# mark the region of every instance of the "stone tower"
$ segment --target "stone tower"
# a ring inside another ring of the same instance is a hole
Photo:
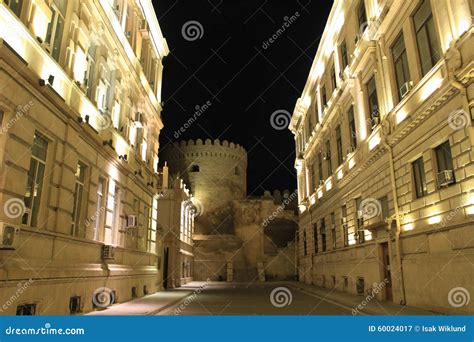
[[[178,174],[188,185],[194,197],[193,201],[197,209],[197,213],[195,221],[195,235],[206,235],[235,234],[232,219],[232,201],[244,199],[246,195],[247,179],[247,155],[245,149],[239,145],[225,141],[213,140],[208,139],[204,142],[200,139],[175,143],[165,148],[161,155],[161,160],[168,161],[171,174]]]

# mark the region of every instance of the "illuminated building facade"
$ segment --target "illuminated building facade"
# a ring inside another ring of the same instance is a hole
[[[158,226],[163,235],[163,288],[174,288],[185,284],[193,280],[194,272],[194,250],[192,237],[194,232],[194,220],[197,212],[192,200],[192,195],[182,179],[175,177],[170,177],[167,164],[163,168],[163,181],[159,197],[158,206]]]
[[[0,302],[9,304],[1,308],[3,314],[73,314],[92,310],[97,303],[94,297],[97,289],[103,287],[110,289],[114,302],[122,302],[162,289],[162,240],[157,222],[158,188],[161,181],[158,171],[159,134],[162,128],[161,111],[162,60],[169,52],[150,0],[1,0],[0,5],[0,117],[2,124],[0,139],[0,202],[4,208],[0,212]],[[16,299],[18,286],[27,281],[29,288]]]
[[[460,288],[465,295],[474,296],[474,141],[473,28],[472,24],[473,2],[462,0],[427,0],[405,1],[375,0],[335,0],[330,15],[301,98],[297,102],[290,127],[295,136],[299,199],[299,228],[298,257],[300,281],[352,293],[365,294],[378,284],[387,283],[377,298],[418,307],[452,313],[474,313],[474,301],[458,307],[451,300],[452,291]]]

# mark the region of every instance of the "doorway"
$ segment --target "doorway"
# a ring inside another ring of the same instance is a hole
[[[382,271],[383,273],[383,279],[384,279],[386,283],[384,289],[384,298],[388,301],[393,301],[393,292],[392,285],[391,270],[390,257],[388,241],[383,243],[381,243],[381,253],[383,269]]]
[[[165,248],[164,250],[163,269],[163,288],[166,289],[168,288],[168,272],[169,254],[169,248]]]

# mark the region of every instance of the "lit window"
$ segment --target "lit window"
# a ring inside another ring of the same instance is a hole
[[[32,153],[28,175],[27,189],[24,197],[24,201],[26,209],[22,219],[22,223],[31,226],[37,226],[37,222],[43,188],[48,142],[42,135],[36,132],[34,138],[32,149]]]
[[[344,239],[344,246],[348,246],[349,244],[349,232],[347,218],[347,207],[344,205],[341,210],[341,214],[342,216],[341,220],[343,233]]]
[[[331,79],[332,91],[334,91],[337,87],[337,82],[336,77],[335,66],[333,63],[331,70]]]
[[[326,151],[325,158],[327,162],[328,173],[328,177],[332,175],[333,173],[332,157],[331,152],[331,147],[330,140],[327,140],[326,145]]]
[[[440,49],[431,8],[429,0],[423,0],[420,6],[415,13],[413,17],[415,27],[418,50],[422,71],[423,76],[427,74],[440,58]]]
[[[156,241],[157,237],[158,217],[158,198],[157,196],[153,198],[153,199],[151,211],[151,219],[149,220],[148,231],[148,252],[152,253],[156,253]]]
[[[321,88],[321,99],[323,108],[323,112],[324,111],[327,105],[327,95],[325,86],[323,85]]]
[[[420,198],[426,195],[427,193],[427,187],[425,174],[423,158],[421,157],[412,163],[413,175],[415,190],[416,198]]]

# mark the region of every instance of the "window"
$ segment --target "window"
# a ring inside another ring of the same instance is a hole
[[[416,11],[413,17],[420,61],[423,76],[427,74],[440,58],[440,50],[431,8],[430,4],[430,0],[423,0],[420,6]]]
[[[52,14],[51,21],[48,25],[45,43],[49,44],[49,52],[56,61],[58,61],[60,53],[63,32],[67,5],[67,0],[53,0],[53,3],[51,7]]]
[[[438,187],[447,186],[455,183],[455,179],[454,172],[452,156],[449,141],[446,142],[435,148],[435,152],[437,164],[438,180]]]
[[[344,241],[344,246],[348,246],[349,244],[349,235],[347,217],[347,207],[344,205],[341,210],[341,214],[342,216],[341,220],[343,233]]]
[[[37,226],[38,216],[43,188],[48,144],[47,140],[40,134],[36,131],[34,138],[32,149],[32,153],[28,175],[28,181],[26,191],[24,198],[24,202],[26,210],[22,218],[22,223],[31,226]]]
[[[322,250],[323,252],[327,250],[326,237],[326,233],[325,220],[326,219],[322,218],[320,224],[320,230],[322,246]]]
[[[103,225],[104,221],[106,208],[107,208],[106,203],[106,188],[107,190],[106,184],[106,180],[100,176],[97,187],[97,194],[96,212],[94,216],[95,220],[94,231],[94,240],[99,241],[99,232]]]
[[[72,296],[74,297],[70,297],[69,307],[70,311],[70,315],[71,314],[81,313],[81,297],[79,296]]]
[[[357,217],[356,236],[357,240],[360,244],[365,242],[365,237],[364,222],[363,213],[361,212],[362,208],[361,207],[362,199],[357,197],[356,202]]]
[[[367,84],[368,104],[369,105],[370,125],[372,129],[379,124],[379,106],[378,102],[376,85],[375,76],[372,76],[372,77]]]
[[[94,81],[95,66],[96,68],[95,58],[97,49],[97,45],[91,45],[88,50],[86,59],[87,61],[87,68],[85,74],[84,80],[84,84],[86,87],[86,93],[89,99],[93,99],[93,91],[95,80]]]
[[[314,252],[316,255],[319,251],[318,240],[317,225],[315,222],[313,225],[313,238],[314,248]]]
[[[336,221],[335,214],[334,212],[330,214],[331,218],[331,230],[332,244],[332,248],[335,249],[337,248],[337,243],[336,226]]]
[[[325,86],[323,85],[321,88],[321,99],[322,103],[323,111],[324,112],[327,105],[327,95]]]
[[[336,77],[335,66],[333,63],[331,70],[331,79],[332,91],[334,91],[337,87],[337,82]]]
[[[328,177],[332,175],[333,171],[332,161],[331,154],[331,149],[330,140],[327,140],[326,145],[326,156],[325,156],[327,161],[328,173]]]
[[[153,253],[157,252],[156,251],[157,228],[158,224],[158,198],[156,195],[153,199],[151,211],[151,220],[149,220],[148,231],[148,239],[147,237],[148,243],[148,252]]]
[[[112,231],[112,243],[117,244],[119,244],[119,240],[118,233],[121,228],[120,223],[121,223],[120,218],[120,188],[116,185],[114,190],[113,205],[113,210]]]
[[[399,100],[403,99],[403,97],[407,94],[408,90],[407,85],[410,80],[408,60],[407,54],[405,46],[403,34],[401,34],[395,42],[392,48],[392,52],[395,70],[396,81],[398,93]]]
[[[350,152],[353,152],[357,147],[357,136],[356,127],[355,123],[354,110],[353,106],[351,106],[348,113],[348,121],[349,125],[350,141],[351,145],[350,146]]]
[[[349,63],[348,62],[348,54],[346,41],[343,41],[340,46],[340,49],[342,61],[342,66],[341,70],[343,70],[347,67]]]
[[[427,187],[425,175],[423,158],[421,157],[412,163],[413,175],[415,190],[416,198],[420,198],[426,195],[427,193]]]
[[[390,215],[388,201],[388,197],[386,196],[384,196],[378,199],[381,207],[381,212],[380,214],[383,220],[387,219]]]
[[[344,162],[342,142],[341,129],[340,125],[339,124],[336,129],[336,133],[337,151],[337,155],[338,165],[340,165]]]
[[[306,230],[304,230],[303,233],[303,240],[304,254],[306,257],[307,253],[307,245]]]
[[[199,165],[192,165],[191,169],[191,173],[195,173],[200,172],[200,168]]]
[[[358,33],[363,34],[362,29],[366,27],[367,23],[367,17],[365,5],[365,1],[363,0],[361,0],[359,4],[358,11],[358,20],[359,28],[361,32]]]
[[[23,304],[17,306],[16,315],[20,315],[18,316],[25,315],[35,315],[36,313],[36,304]]]
[[[78,162],[75,177],[75,187],[73,199],[72,223],[71,224],[71,235],[79,237],[85,237],[85,230],[80,228],[80,222],[82,211],[83,200],[84,184],[84,178],[85,166]]]
[[[23,4],[23,0],[5,0],[6,5],[7,5],[14,14],[18,17],[20,17]]]
[[[320,186],[324,181],[323,168],[323,160],[322,155],[323,154],[319,153],[318,158],[318,168],[319,178],[319,182]]]

